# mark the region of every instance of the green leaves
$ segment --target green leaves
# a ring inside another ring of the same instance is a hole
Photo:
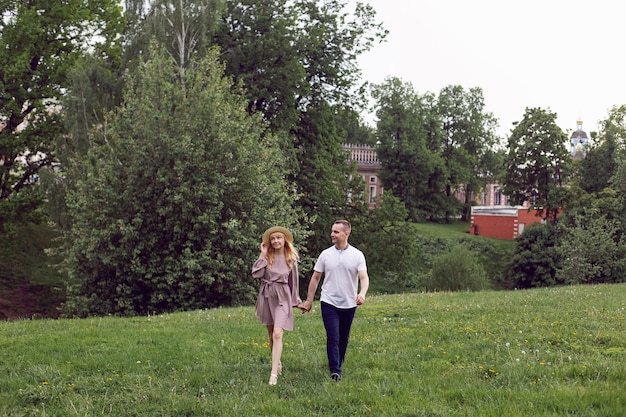
[[[0,167],[0,205],[17,205],[16,199],[9,200],[12,195],[33,185],[29,178],[56,162],[55,144],[65,133],[59,102],[67,85],[67,75],[70,68],[85,51],[107,49],[109,58],[113,57],[112,52],[119,39],[115,36],[105,36],[121,26],[121,12],[115,0],[98,0],[87,2],[73,0],[60,2],[43,0],[25,2],[3,2],[0,6],[3,18],[0,22],[0,61],[2,65],[0,72],[0,152],[4,162]],[[30,205],[16,206],[17,211],[33,209]]]
[[[93,146],[82,168],[84,175],[72,196],[71,209],[75,219],[69,262],[72,275],[68,296],[69,314],[117,314],[128,315],[246,303],[253,299],[257,286],[250,276],[251,253],[256,253],[262,228],[277,221],[294,225],[293,197],[287,194],[289,188],[284,179],[282,155],[273,137],[267,133],[258,116],[248,116],[243,99],[231,92],[231,84],[224,77],[215,50],[186,71],[184,80],[179,80],[177,64],[163,48],[153,46],[148,60],[129,77],[123,105],[107,117],[108,122],[93,132]]]
[[[557,214],[562,207],[565,200],[566,191],[564,187],[571,173],[571,157],[566,146],[568,136],[555,124],[556,114],[539,108],[528,108],[525,113],[524,118],[513,130],[508,142],[508,152],[505,158],[505,172],[503,182],[503,192],[509,196],[512,204],[522,204],[529,201],[533,208],[544,210],[546,218],[552,222],[556,222]]]

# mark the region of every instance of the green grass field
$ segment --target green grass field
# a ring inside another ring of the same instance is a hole
[[[317,302],[312,314],[296,317],[296,330],[285,333],[284,370],[276,387],[267,386],[270,358],[265,329],[255,318],[252,307],[207,310],[136,318],[101,318],[0,322],[0,416],[14,416],[397,416],[623,416],[626,408],[626,284],[500,292],[416,294],[371,296],[357,312],[342,382],[334,383],[328,377],[325,353],[325,337]]]

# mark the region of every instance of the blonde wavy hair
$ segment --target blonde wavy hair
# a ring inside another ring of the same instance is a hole
[[[284,243],[285,241],[284,250],[287,266],[291,269],[295,263],[299,262],[299,256],[297,251],[291,242],[288,241],[285,236]],[[268,266],[271,269],[274,259],[276,250],[270,245],[268,248],[267,256]]]

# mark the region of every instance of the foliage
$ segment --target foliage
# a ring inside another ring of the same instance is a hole
[[[59,245],[58,233],[50,224],[44,223],[37,224],[23,222],[11,224],[12,234],[0,234],[0,257],[2,264],[0,271],[0,320],[9,319],[38,318],[44,317],[49,318],[58,317],[60,313],[59,309],[64,299],[64,277],[57,269],[55,263],[62,261],[58,255],[48,256],[47,253],[53,248]]]
[[[364,252],[368,266],[368,273],[371,278],[370,290],[379,293],[389,293],[416,290],[419,286],[419,278],[423,271],[424,267],[421,261],[421,254],[415,230],[407,221],[408,214],[403,204],[390,193],[385,193],[382,198],[381,206],[370,211],[366,223],[354,228],[350,238],[351,242]]]
[[[95,0],[87,2],[76,0],[58,2],[46,0],[29,1],[5,1],[0,4],[1,19],[0,24],[0,61],[3,65],[0,74],[0,206],[14,205],[14,208],[0,208],[0,233],[5,222],[15,220],[4,216],[35,209],[32,198],[10,198],[14,195],[38,183],[33,180],[42,168],[51,166],[56,161],[54,144],[65,132],[59,107],[59,101],[67,84],[67,74],[76,60],[87,51],[97,51],[100,58],[115,59],[118,52],[119,34],[121,30],[121,8],[116,0]]]
[[[450,205],[458,204],[458,200],[446,199],[444,193],[447,172],[444,161],[437,149],[429,148],[428,138],[433,134],[432,126],[437,124],[434,106],[434,98],[429,95],[419,96],[411,85],[396,78],[389,78],[384,83],[373,88],[372,95],[377,101],[377,135],[379,143],[376,149],[381,165],[380,178],[385,188],[404,203],[408,210],[409,218],[414,221],[423,221],[427,219],[438,219],[440,214],[447,212]]]
[[[619,246],[626,233],[626,217],[624,211],[626,204],[625,194],[626,172],[624,161],[626,147],[626,126],[625,122],[626,106],[612,108],[607,119],[601,122],[602,127],[595,140],[587,145],[584,158],[580,160],[573,183],[569,187],[568,201],[560,221],[564,227],[571,231],[567,238],[574,241],[563,242],[576,246],[574,242],[577,234],[588,235],[588,239],[594,239],[598,234],[603,235],[607,233],[611,234],[611,239],[604,242],[598,249],[607,250],[604,246],[614,244]],[[582,240],[580,244],[586,243]]]
[[[343,107],[336,109],[338,120],[338,124],[344,133],[342,136],[345,138],[343,142],[349,144],[366,145],[372,147],[372,148],[376,146],[376,139],[375,130],[366,124],[356,110]]]
[[[623,151],[626,147],[626,104],[622,105],[616,106],[610,109],[606,119],[601,121],[601,130],[598,135],[601,140],[611,138],[617,142],[619,148]]]
[[[564,232],[559,241],[558,251],[562,260],[561,266],[557,272],[557,279],[567,284],[590,284],[624,282],[626,274],[626,246],[619,236],[620,224],[614,220],[608,220],[604,217],[593,218],[577,217],[574,226],[562,228]]]
[[[243,86],[248,101],[247,108],[250,113],[260,112],[273,130],[287,132],[298,120],[298,97],[308,96],[310,87],[304,80],[306,72],[300,61],[302,57],[294,50],[297,37],[297,15],[289,6],[290,2],[283,0],[262,1],[258,0],[249,0],[241,2],[226,1],[226,10],[217,26],[213,41],[222,51],[221,56],[225,63],[225,71]]]
[[[369,296],[355,318],[341,383],[334,383],[328,378],[323,326],[317,302],[311,314],[297,315],[295,330],[284,334],[283,372],[276,387],[267,386],[271,363],[266,331],[254,316],[253,307],[226,308],[128,318],[109,317],[67,320],[26,320],[0,323],[0,375],[0,416],[27,416],[111,415],[126,417],[239,415],[244,416],[429,416],[522,416],[545,417],[576,415],[605,417],[622,415],[626,399],[622,388],[626,382],[625,355],[626,283],[500,292],[426,293],[378,296]]]
[[[468,225],[462,221],[455,224],[446,225],[436,224],[411,224],[411,228],[416,235],[415,240],[416,251],[420,254],[420,259],[414,267],[418,277],[418,289],[425,289],[430,279],[429,275],[437,258],[449,252],[456,246],[461,246],[467,249],[485,272],[488,284],[491,288],[505,290],[513,288],[507,274],[507,264],[513,253],[515,246],[513,241],[494,239],[471,235],[467,234]]]
[[[475,87],[466,91],[460,86],[450,86],[442,89],[437,98],[437,113],[441,121],[440,151],[446,166],[447,178],[445,193],[449,199],[455,198],[455,193],[461,190],[464,192],[465,198],[462,214],[462,221],[469,221],[473,199],[478,191],[484,188],[493,168],[490,164],[493,146],[498,142],[495,133],[496,120],[492,113],[486,112],[482,89]],[[454,206],[450,206],[445,212],[446,218],[453,218],[459,213],[451,210]]]
[[[365,185],[361,176],[356,174],[356,168],[346,163],[348,156],[341,146],[342,140],[341,132],[337,125],[338,120],[332,108],[323,102],[318,106],[310,106],[302,116],[294,130],[299,163],[295,171],[287,177],[296,185],[297,192],[300,196],[298,204],[315,221],[311,225],[312,235],[307,242],[307,249],[312,256],[316,256],[324,249],[330,245],[329,238],[330,229],[335,220],[344,218],[357,223],[359,217],[365,216],[368,206],[364,200]]]
[[[497,154],[492,150],[498,140],[494,132],[496,121],[492,114],[485,111],[482,90],[475,87],[466,91],[460,86],[448,86],[442,89],[437,97],[429,93],[422,95],[415,92],[413,86],[396,78],[388,78],[385,82],[372,88],[372,96],[376,100],[377,116],[378,155],[383,165],[381,177],[386,189],[390,190],[407,205],[411,219],[415,221],[441,221],[448,222],[460,215],[463,220],[467,222],[474,197],[497,172]],[[459,192],[465,192],[465,201],[460,202],[455,195]]]
[[[381,24],[375,22],[375,13],[372,7],[363,3],[357,3],[352,13],[346,10],[349,2],[341,0],[322,1],[247,0],[243,1],[227,1],[227,9],[215,36],[214,43],[220,46],[226,65],[226,73],[231,75],[244,86],[249,101],[248,110],[262,112],[274,131],[289,132],[310,103],[317,105],[322,101],[349,107],[361,97],[355,91],[361,73],[357,65],[357,57],[387,35]]]
[[[251,254],[258,251],[258,238],[265,228],[278,222],[289,227],[296,226],[297,211],[291,209],[294,196],[286,194],[290,188],[284,179],[282,158],[274,137],[266,134],[264,125],[259,118],[248,115],[241,97],[232,92],[214,51],[185,72],[185,83],[178,79],[175,61],[161,49],[153,47],[151,59],[129,77],[123,103],[93,135],[93,146],[84,162],[83,174],[69,200],[74,222],[69,242],[68,259],[70,278],[68,289],[68,315],[113,314],[131,315],[250,302],[254,298],[257,286],[250,277]]]
[[[428,277],[423,284],[428,291],[476,291],[486,289],[490,286],[487,279],[486,272],[473,253],[463,245],[455,245],[450,250],[439,255],[433,261],[432,269]]]
[[[502,192],[509,196],[511,204],[518,205],[529,202],[532,208],[540,210],[550,222],[556,223],[559,210],[563,207],[567,191],[565,187],[570,174],[571,156],[566,146],[568,136],[555,124],[556,114],[550,111],[537,108],[527,108],[522,121],[515,126],[508,140],[508,150],[505,160],[505,170]]]
[[[611,135],[607,135],[602,142],[587,146],[584,158],[580,161],[576,179],[580,187],[588,193],[596,194],[610,186],[610,181],[616,170],[619,159],[617,154],[618,150],[618,146],[615,138]]]
[[[129,17],[129,26],[126,32],[126,42],[125,49],[128,65],[132,68],[140,62],[141,56],[149,50],[150,41],[154,39],[168,50],[175,61],[178,69],[178,75],[181,80],[185,80],[184,73],[194,62],[203,57],[211,44],[212,37],[225,8],[225,0],[127,0],[126,10]]]
[[[299,204],[311,220],[312,237],[306,241],[306,249],[313,257],[329,244],[328,231],[336,218],[347,218],[358,225],[358,217],[364,215],[365,205],[363,199],[364,185],[354,168],[346,165],[347,156],[340,146],[350,137],[347,133],[364,134],[345,122],[354,122],[354,110],[363,96],[356,89],[360,74],[357,64],[357,55],[371,48],[375,42],[384,39],[386,32],[375,20],[375,13],[369,5],[357,3],[352,14],[348,10],[348,1],[297,1],[275,0],[269,1],[247,0],[245,1],[227,1],[227,10],[215,35],[214,43],[220,46],[227,73],[243,87],[248,101],[247,111],[261,113],[273,132],[280,138],[283,151],[291,163],[289,180],[294,183],[301,198]]]
[[[31,223],[38,224],[45,223],[46,215],[44,206],[41,203],[45,196],[42,191],[41,187],[26,187],[19,192],[13,194],[10,199],[4,202],[0,202],[0,236],[8,242],[12,240],[21,227]]]
[[[83,161],[92,145],[89,133],[93,126],[102,125],[105,121],[105,114],[120,104],[122,100],[123,78],[123,71],[120,60],[102,60],[95,56],[85,56],[78,60],[68,73],[68,88],[61,101],[64,112],[67,134],[58,138],[55,144],[55,152],[59,162],[55,169],[42,171],[41,182],[47,196],[47,209],[50,215],[50,219],[60,228],[67,230],[71,227],[71,220],[66,203],[66,191],[74,187],[76,179],[82,177],[83,173],[79,171]]]
[[[559,230],[557,226],[534,224],[525,228],[524,232],[516,238],[516,246],[508,269],[511,277],[511,281],[516,288],[522,289],[536,287],[552,286],[564,284],[563,277],[556,274],[561,266],[559,254],[558,243]]]

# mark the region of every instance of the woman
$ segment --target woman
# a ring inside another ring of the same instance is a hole
[[[300,305],[299,290],[299,281],[297,265],[299,258],[293,244],[293,236],[289,230],[280,226],[275,226],[268,229],[263,235],[259,259],[254,264],[252,270],[252,276],[262,280],[256,306],[255,314],[263,324],[267,326],[272,362],[269,385],[276,385],[278,377],[282,370],[281,358],[283,346],[282,336],[284,330],[294,330],[294,321],[292,308]]]

